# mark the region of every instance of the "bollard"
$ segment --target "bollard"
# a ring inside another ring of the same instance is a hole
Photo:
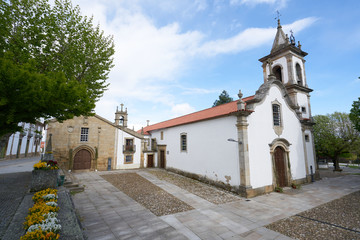
[[[314,167],[310,166],[311,176],[311,182],[312,182],[316,181],[314,179],[313,168]]]

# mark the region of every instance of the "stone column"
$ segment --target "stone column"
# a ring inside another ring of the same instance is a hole
[[[245,112],[239,112],[239,113],[236,126],[237,126],[238,138],[239,160],[240,174],[240,181],[239,192],[242,196],[247,197],[248,197],[252,194],[248,191],[252,191],[252,187],[250,183],[250,174],[249,157],[248,134],[248,127],[247,116],[251,113],[249,112],[243,111]]]

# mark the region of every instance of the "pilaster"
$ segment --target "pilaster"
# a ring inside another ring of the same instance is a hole
[[[239,163],[240,177],[240,194],[246,197],[248,194],[247,195],[248,190],[252,189],[250,182],[250,175],[249,158],[248,135],[248,127],[247,116],[251,113],[247,112],[239,112],[237,119],[237,125],[236,123],[238,134]]]

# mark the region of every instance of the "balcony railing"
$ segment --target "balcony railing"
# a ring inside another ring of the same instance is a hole
[[[133,152],[131,153],[135,152],[136,148],[136,145],[123,145],[123,152]]]

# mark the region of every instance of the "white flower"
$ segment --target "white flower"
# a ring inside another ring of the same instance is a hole
[[[40,230],[51,232],[57,233],[61,230],[61,226],[58,219],[54,217],[51,217],[44,220],[39,224],[35,224],[30,226],[27,232],[32,232],[40,228],[42,229]]]
[[[54,199],[57,199],[58,198],[57,195],[53,194],[48,194],[41,197],[46,200]]]
[[[49,206],[57,207],[58,205],[56,202],[52,201],[48,202],[45,204]]]

